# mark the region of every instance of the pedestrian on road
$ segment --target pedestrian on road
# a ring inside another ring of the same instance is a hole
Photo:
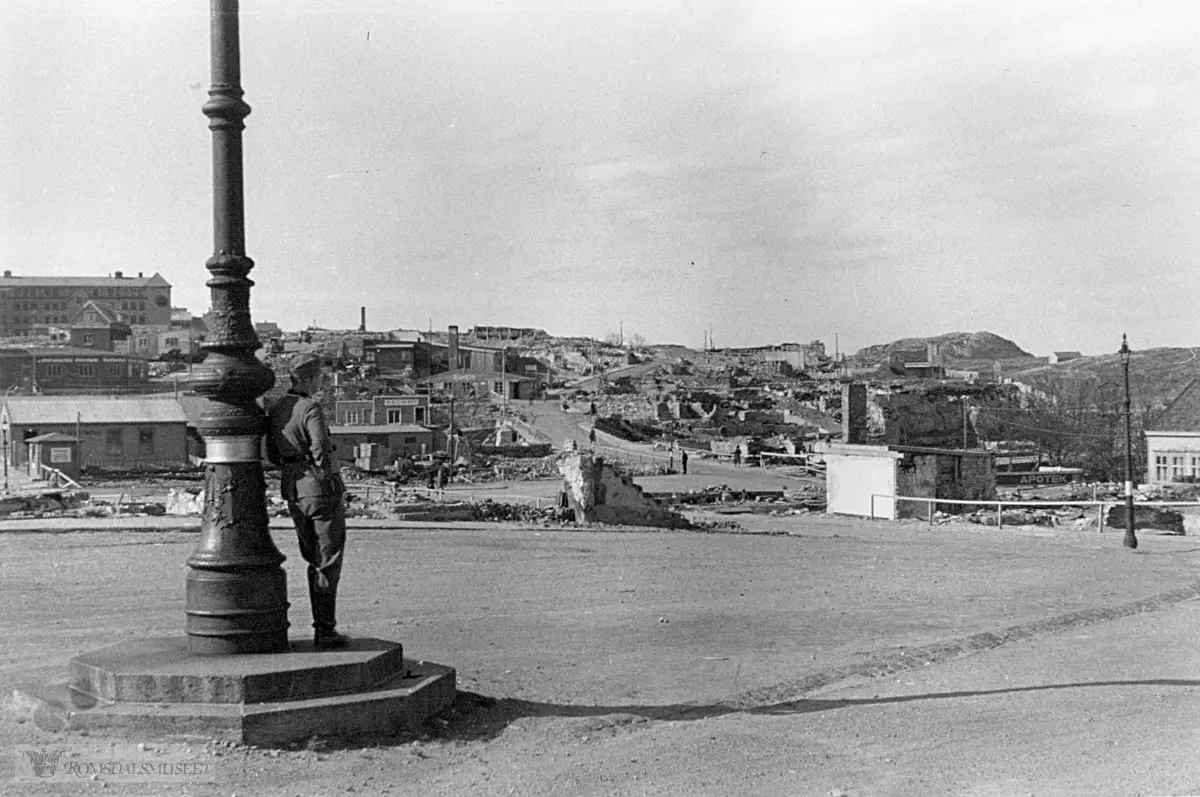
[[[589,431],[589,440],[594,450],[595,449],[596,441],[596,433],[594,425]]]
[[[688,471],[688,455],[685,449],[684,451],[681,451],[680,458],[682,473],[683,475],[687,475]]]
[[[268,458],[282,469],[281,491],[296,530],[301,555],[307,563],[307,575],[314,630],[314,646],[321,649],[346,647],[350,639],[336,631],[336,599],[345,543],[345,487],[333,454],[334,449],[321,405],[312,397],[323,387],[324,375],[320,358],[310,354],[299,354],[289,364],[290,390],[268,409],[269,432],[267,436]]]
[[[740,467],[741,461],[741,452],[740,445],[733,450],[732,460],[734,467]]]

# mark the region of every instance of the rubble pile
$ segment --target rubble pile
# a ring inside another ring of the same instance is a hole
[[[487,500],[471,505],[474,520],[497,522],[513,521],[517,522],[574,523],[574,514],[569,510],[554,506],[550,507],[537,507],[526,504],[496,502],[491,500]]]
[[[1168,509],[1156,507],[1135,505],[1133,514],[1135,530],[1140,529],[1158,530],[1181,536],[1186,534],[1183,516],[1180,512]],[[1110,508],[1105,521],[1107,525],[1114,528],[1122,529],[1126,526],[1127,508],[1123,503]]]
[[[538,458],[528,458],[495,457],[490,462],[491,466],[490,472],[497,480],[514,481],[525,481],[552,478],[558,476],[558,455],[551,455]],[[489,468],[478,468],[473,470],[473,477],[476,472],[483,478],[474,478],[475,481],[485,481],[489,472]]]
[[[13,495],[0,497],[0,516],[14,519],[69,516],[69,512],[87,511],[90,495],[83,491],[65,491],[46,491],[33,495]]]

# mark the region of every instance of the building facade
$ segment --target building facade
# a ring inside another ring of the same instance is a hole
[[[137,277],[128,277],[118,270],[108,277],[74,277],[18,276],[6,269],[0,277],[0,337],[26,337],[39,334],[48,326],[72,324],[87,301],[101,302],[120,312],[128,323],[169,326],[171,318],[171,286],[158,272],[147,278],[140,272]]]
[[[480,340],[515,340],[528,337],[545,337],[546,333],[542,329],[521,327],[499,326],[490,326],[476,325],[471,332],[472,336]]]
[[[335,458],[343,464],[353,464],[368,470],[382,470],[388,468],[398,459],[404,457],[417,458],[426,456],[434,452],[434,432],[423,426],[397,423],[376,425],[334,425],[330,427],[330,436],[335,446]]]
[[[98,396],[8,396],[0,406],[0,424],[9,428],[9,467],[21,467],[27,465],[30,449],[25,441],[56,433],[78,439],[78,462],[85,469],[92,466],[132,469],[156,467],[176,467],[188,464],[187,421],[179,402],[169,398],[117,398]]]
[[[460,399],[484,398],[493,396],[511,399],[523,400],[534,397],[537,384],[535,380],[506,373],[468,370],[459,370],[434,375],[416,380],[419,389],[427,389],[434,393],[438,393]]]
[[[72,393],[135,392],[146,389],[149,379],[148,363],[136,358],[92,349],[63,347],[0,348],[0,391],[11,390],[32,393]]]
[[[423,425],[430,421],[430,400],[428,395],[381,395],[370,398],[336,401],[334,424],[351,426],[392,424]]]
[[[1147,425],[1145,435],[1147,450],[1147,467],[1146,482],[1154,484],[1164,484],[1187,481],[1200,481],[1200,380],[1191,380],[1161,414]]]

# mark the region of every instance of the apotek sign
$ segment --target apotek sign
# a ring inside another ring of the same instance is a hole
[[[1001,472],[996,474],[997,484],[1003,486],[1042,486],[1067,484],[1079,481],[1083,471],[1076,469],[1067,471],[1037,472]]]

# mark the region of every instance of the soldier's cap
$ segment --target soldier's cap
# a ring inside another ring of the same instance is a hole
[[[302,353],[292,357],[288,364],[288,371],[291,376],[297,380],[305,379],[320,373],[322,365],[321,358],[315,355],[307,353]]]

